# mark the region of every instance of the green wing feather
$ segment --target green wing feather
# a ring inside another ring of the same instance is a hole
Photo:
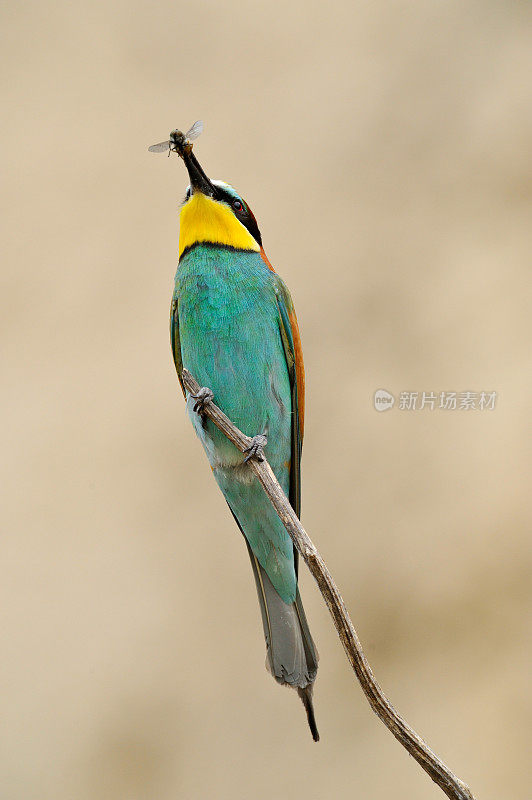
[[[183,368],[181,350],[179,331],[178,302],[178,296],[174,293],[172,301],[170,320],[170,332],[171,344],[174,362],[183,394],[186,398],[186,393],[182,378],[182,372]]]

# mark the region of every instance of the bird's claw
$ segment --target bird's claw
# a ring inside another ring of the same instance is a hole
[[[256,460],[260,462],[264,461],[264,454],[263,450],[267,443],[267,438],[265,434],[260,434],[253,437],[249,446],[244,451],[249,454],[244,458],[244,463],[246,463],[252,458],[256,458]]]
[[[201,387],[196,395],[192,394],[191,393],[191,397],[197,402],[194,403],[193,410],[197,413],[201,415],[205,412],[205,407],[207,403],[213,401],[214,395],[211,389],[207,387]]]

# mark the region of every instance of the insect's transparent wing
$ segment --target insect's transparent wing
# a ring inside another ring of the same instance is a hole
[[[198,138],[203,131],[204,127],[202,120],[197,120],[191,127],[186,134],[185,137],[191,141],[193,141]]]
[[[148,148],[148,151],[158,153],[167,151],[170,147],[170,141],[164,141],[166,142],[161,142],[153,145]]]

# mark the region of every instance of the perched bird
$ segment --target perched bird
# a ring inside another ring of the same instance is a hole
[[[313,710],[312,693],[319,658],[310,633],[298,589],[298,555],[284,527],[245,460],[266,457],[298,516],[300,512],[300,468],[304,418],[304,371],[298,326],[290,293],[266,257],[258,225],[246,201],[227,183],[208,179],[192,151],[192,141],[202,130],[199,122],[186,134],[174,130],[169,141],[150,147],[154,152],[174,151],[184,159],[190,181],[180,213],[179,257],[171,310],[171,341],[174,361],[186,399],[188,414],[208,457],[215,478],[247,543],[259,598],[267,650],[267,667],[278,682],[295,688],[303,702],[314,741],[319,739]],[[213,399],[238,428],[253,439],[246,459],[202,412],[206,400]],[[183,368],[188,369],[203,387],[198,395],[189,397],[180,378]]]

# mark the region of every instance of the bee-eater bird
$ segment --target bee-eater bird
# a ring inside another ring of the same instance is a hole
[[[288,534],[259,483],[239,451],[202,412],[206,400],[213,399],[237,427],[253,439],[247,459],[266,457],[298,516],[300,512],[300,469],[304,419],[304,369],[297,321],[289,291],[266,257],[257,223],[247,203],[230,184],[209,179],[192,152],[191,140],[202,131],[199,122],[186,135],[174,130],[168,142],[153,146],[154,151],[173,150],[184,159],[190,181],[180,213],[179,258],[171,309],[171,342],[175,365],[187,403],[188,414],[207,455],[216,480],[247,543],[258,593],[267,648],[267,667],[278,683],[295,688],[304,704],[313,739],[319,741],[312,701],[312,693],[319,658],[308,627],[298,588],[298,555]],[[187,368],[204,388],[197,396],[188,396],[181,379],[182,368]]]

